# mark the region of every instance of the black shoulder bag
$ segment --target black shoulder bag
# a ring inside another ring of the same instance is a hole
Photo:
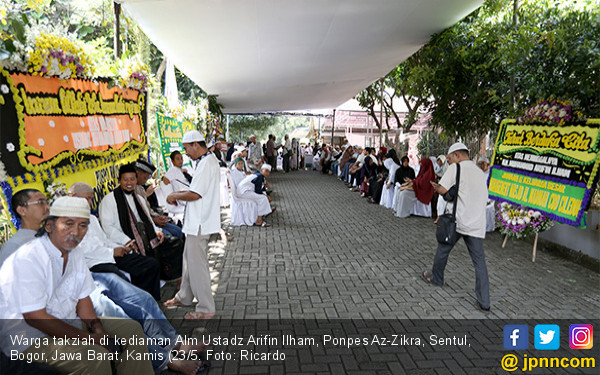
[[[452,214],[444,214],[440,216],[437,223],[436,236],[438,242],[442,244],[454,245],[457,241],[459,236],[456,230],[456,212],[458,201],[458,191],[460,179],[460,164],[457,162],[456,183],[448,192],[452,191],[453,195],[451,199],[453,202]],[[444,199],[449,201],[445,195]]]

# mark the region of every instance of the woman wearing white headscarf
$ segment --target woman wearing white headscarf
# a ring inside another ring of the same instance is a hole
[[[387,208],[393,208],[393,201],[395,194],[396,187],[395,186],[395,176],[397,171],[400,166],[400,162],[397,157],[396,153],[391,154],[391,149],[388,153],[389,156],[384,160],[384,164],[385,168],[389,171],[387,180],[383,187],[381,199],[379,204]]]
[[[445,174],[447,170],[449,165],[448,163],[445,155],[440,155],[437,158],[436,164],[437,166],[436,171],[436,175],[440,180],[444,174]]]

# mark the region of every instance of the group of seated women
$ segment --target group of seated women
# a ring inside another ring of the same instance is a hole
[[[411,215],[434,217],[443,213],[445,209],[445,204],[443,200],[438,200],[432,185],[440,179],[448,168],[448,164],[444,155],[430,158],[422,158],[416,168],[410,167],[408,156],[403,156],[400,160],[395,149],[388,150],[384,147],[377,149],[368,147],[362,148],[358,146],[346,146],[339,156],[337,160],[332,163],[336,168],[335,172],[339,179],[346,183],[351,191],[359,192],[370,203],[380,205],[394,210],[396,217],[405,218]]]

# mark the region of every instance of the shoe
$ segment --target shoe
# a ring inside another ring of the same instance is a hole
[[[490,307],[484,308],[478,300],[477,302],[477,306],[478,304],[479,309],[485,312],[489,312],[490,311]]]

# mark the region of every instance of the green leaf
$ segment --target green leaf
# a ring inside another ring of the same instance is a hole
[[[22,19],[24,25],[29,25],[29,21],[26,14],[24,13],[21,15]]]
[[[17,50],[16,49],[12,40],[10,39],[8,39],[4,41],[4,45],[7,51],[12,54],[13,53]]]
[[[23,24],[17,20],[11,19],[10,22],[12,26],[16,40],[18,40],[20,43],[25,44],[26,40],[25,39],[25,30]]]

